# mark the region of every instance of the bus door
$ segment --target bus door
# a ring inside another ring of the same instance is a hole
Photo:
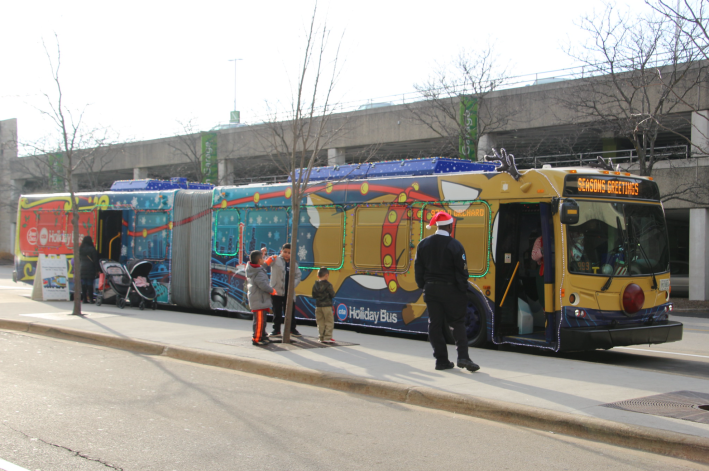
[[[121,253],[121,238],[123,214],[123,210],[106,210],[99,211],[96,247],[99,254],[99,259],[107,259],[119,261]]]
[[[544,280],[541,265],[532,255],[535,243],[542,235],[542,213],[540,204],[530,203],[500,204],[498,218],[497,239],[495,257],[496,263],[495,298],[496,302],[495,321],[495,340],[499,342],[509,341],[530,344],[547,343],[545,332],[544,293]]]

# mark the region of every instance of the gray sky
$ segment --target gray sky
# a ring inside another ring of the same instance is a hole
[[[132,0],[113,2],[47,0],[4,2],[0,44],[0,119],[18,118],[19,138],[27,143],[53,132],[36,109],[46,103],[41,93],[54,93],[48,61],[42,46],[43,39],[52,54],[56,51],[54,32],[58,35],[62,53],[61,77],[67,105],[74,110],[86,109],[86,122],[93,126],[110,126],[123,139],[151,139],[175,134],[181,129],[178,123],[192,119],[200,131],[227,120],[234,103],[234,65],[228,59],[241,58],[237,66],[237,107],[242,113],[242,121],[253,122],[264,116],[265,102],[289,103],[291,95],[288,77],[296,75],[313,2],[300,0],[261,2],[236,0],[203,2]],[[562,52],[562,45],[586,41],[573,24],[582,14],[603,9],[602,0],[572,1],[565,0],[519,1],[440,0],[436,2],[394,2],[385,0],[321,1],[318,6],[321,20],[327,19],[334,36],[344,35],[341,57],[345,62],[337,91],[339,101],[355,104],[371,101],[393,101],[429,75],[437,63],[447,63],[463,48],[473,49],[489,40],[495,43],[498,55],[514,75],[548,71],[576,65]],[[620,4],[645,10],[642,0],[625,0]]]

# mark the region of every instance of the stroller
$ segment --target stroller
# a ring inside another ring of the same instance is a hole
[[[103,276],[103,280],[99,280],[99,285],[96,294],[96,305],[99,306],[105,302],[111,302],[115,300],[116,305],[120,307],[121,303],[125,304],[125,300],[130,286],[130,278],[123,265],[116,261],[105,259],[99,261],[101,273]]]
[[[126,298],[130,302],[131,306],[138,306],[140,310],[145,309],[146,305],[150,305],[154,311],[157,307],[157,295],[155,290],[149,279],[149,275],[152,269],[152,264],[144,260],[131,260],[127,266],[127,271],[129,275],[130,283],[127,293],[120,303],[116,303],[121,310],[126,304]]]

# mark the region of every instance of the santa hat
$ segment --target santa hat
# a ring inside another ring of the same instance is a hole
[[[429,229],[435,224],[437,226],[446,226],[452,224],[453,220],[452,216],[447,213],[443,211],[440,211],[435,214],[426,227]]]

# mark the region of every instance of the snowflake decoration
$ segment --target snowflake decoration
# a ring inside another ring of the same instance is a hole
[[[306,236],[308,240],[310,240],[312,236],[310,232],[308,232]]]
[[[144,216],[140,218],[140,221],[142,225],[145,225],[146,221],[146,217]]]
[[[139,252],[142,251],[142,246],[139,245],[137,249]]]
[[[160,195],[158,194],[157,193],[154,199],[154,200],[157,204],[160,200]]]
[[[252,224],[253,224],[253,217],[249,217],[249,223]]]
[[[278,231],[276,231],[273,236],[273,237],[275,241],[279,241],[280,239],[280,232]]]
[[[138,201],[137,197],[133,197],[131,201],[131,205],[134,207],[138,207]]]
[[[232,222],[234,221],[234,217],[232,214],[229,219],[231,223]]]
[[[278,216],[274,216],[273,219],[273,223],[278,223],[279,221],[279,220]]]
[[[301,218],[300,218],[302,223],[304,223],[306,220],[305,216],[301,216]]]
[[[256,219],[257,224],[262,224],[263,220],[263,219],[260,214]]]
[[[221,241],[224,242],[226,241],[226,237],[222,237]]]
[[[301,261],[305,260],[308,254],[308,252],[305,246],[300,246],[298,252],[298,257],[300,261]]]
[[[127,254],[127,247],[126,245],[122,245],[121,248],[121,256],[126,256]]]
[[[272,238],[272,232],[268,232],[268,238]]]
[[[149,241],[148,243],[148,247],[151,248],[152,248],[153,244],[152,241]]]

